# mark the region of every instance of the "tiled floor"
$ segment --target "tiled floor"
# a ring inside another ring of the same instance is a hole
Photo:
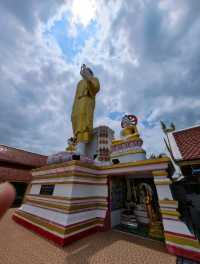
[[[42,238],[28,230],[17,224],[10,218],[14,210],[12,209],[8,211],[8,212],[0,222],[0,264],[71,264],[100,264],[98,263],[107,264],[157,264],[176,264],[176,257],[166,253],[165,247],[162,243],[150,240],[147,240],[130,235],[121,233],[116,231],[102,232],[98,233],[73,243],[69,246],[62,248]]]

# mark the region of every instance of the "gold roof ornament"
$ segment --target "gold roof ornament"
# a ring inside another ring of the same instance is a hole
[[[170,127],[167,127],[163,121],[160,121],[161,127],[163,131],[165,134],[171,132],[175,131],[176,128],[175,127],[174,123],[172,123],[171,122]]]

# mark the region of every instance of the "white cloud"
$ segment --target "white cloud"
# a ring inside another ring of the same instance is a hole
[[[69,1],[51,1],[51,5],[46,2],[37,1],[18,9],[11,1],[1,1],[0,6],[0,20],[4,32],[0,45],[1,72],[0,87],[0,119],[1,143],[45,153],[49,153],[61,150],[65,148],[67,138],[71,136],[70,112],[76,85],[80,77],[79,73],[80,65],[84,62],[90,66],[101,81],[101,90],[96,99],[95,125],[109,125],[119,136],[120,122],[109,118],[109,112],[127,112],[135,114],[139,117],[139,127],[148,152],[162,152],[162,134],[159,124],[159,120],[175,121],[179,128],[199,122],[199,94],[199,51],[200,21],[199,16],[200,6],[199,1],[153,1],[94,0],[80,1]],[[82,48],[73,55],[73,60],[68,61],[64,55],[59,43],[54,36],[44,34],[52,29],[56,22],[60,21],[67,17],[69,24],[66,28],[66,36],[79,39],[79,29],[86,32],[89,26],[93,23],[97,25],[96,30],[82,43]]]
[[[85,27],[95,18],[96,14],[97,4],[95,0],[86,0],[82,1],[78,0],[73,0],[71,11],[72,13],[72,17],[71,19],[73,23],[78,24],[80,23],[81,24]]]

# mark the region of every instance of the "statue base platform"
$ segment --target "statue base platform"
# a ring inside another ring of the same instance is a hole
[[[96,173],[95,166],[78,161],[67,161],[69,162],[48,165],[32,172],[33,179],[27,190],[23,203],[20,208],[15,211],[13,218],[16,222],[28,228],[46,238],[55,242],[60,245],[65,245],[94,232],[106,230],[108,210],[108,188],[107,177]]]
[[[63,152],[59,152],[50,156],[48,156],[47,163],[48,164],[57,164],[69,161],[75,160],[79,160],[84,163],[89,164],[95,163],[94,162],[94,160],[89,157],[85,155],[81,155],[78,153],[74,152],[62,151]]]

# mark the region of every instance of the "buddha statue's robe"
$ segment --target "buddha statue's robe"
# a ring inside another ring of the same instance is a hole
[[[94,77],[89,78],[91,79],[86,80],[84,79],[80,81],[79,82],[77,86],[76,93],[73,105],[71,116],[72,125],[74,137],[76,138],[78,143],[82,142],[86,143],[90,141],[91,139],[93,127],[93,118],[95,106],[95,96],[100,89],[100,84],[98,79]]]

